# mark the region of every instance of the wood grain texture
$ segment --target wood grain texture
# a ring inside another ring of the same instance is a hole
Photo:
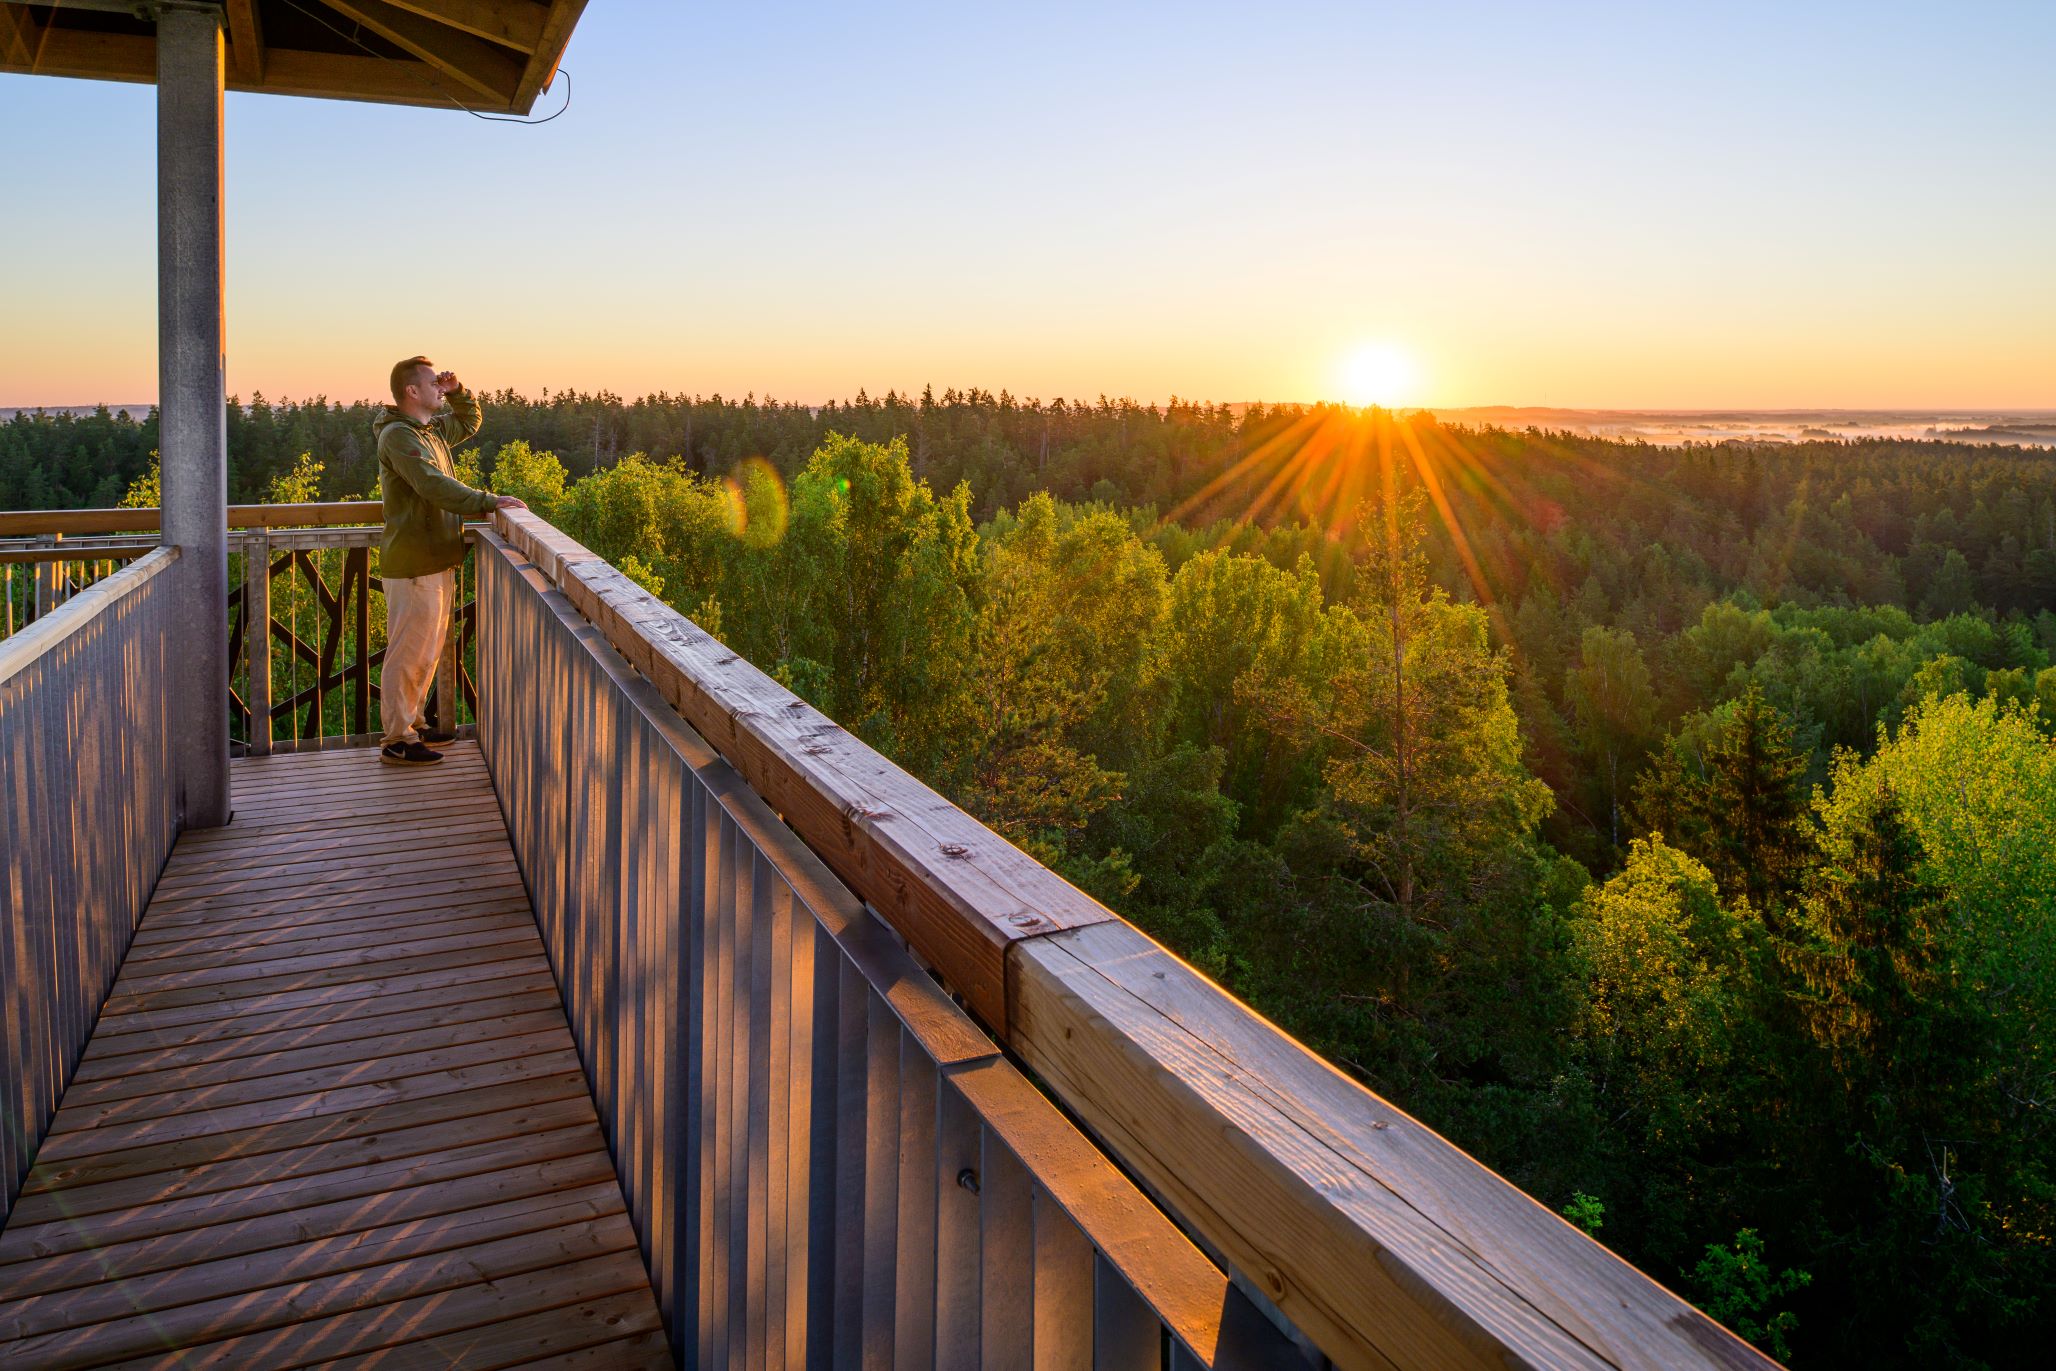
[[[1334,1360],[1343,1366],[1769,1366],[1766,1359],[1402,1111],[1356,1085],[1131,927],[1117,923],[1024,944],[1015,954],[1015,1049],[1097,1133]]]
[[[236,824],[175,850],[127,963],[0,1242],[0,1364],[270,1364],[282,1356],[373,1364],[496,1366],[587,1352],[589,1365],[648,1365],[662,1326],[599,1119],[497,813],[465,802],[488,785],[474,745],[456,744],[448,768],[393,776],[374,756],[250,759],[231,768],[238,811],[292,795],[307,810],[354,809],[353,798],[407,796],[407,817],[330,832],[256,824],[238,845]],[[352,878],[403,866],[440,872],[424,884]],[[466,903],[467,884],[484,881],[487,898]],[[458,817],[433,817],[439,797]]]

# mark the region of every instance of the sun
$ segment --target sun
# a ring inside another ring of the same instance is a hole
[[[1361,346],[1347,356],[1338,369],[1342,398],[1349,404],[1390,408],[1414,403],[1421,380],[1420,370],[1413,356],[1402,347],[1389,343],[1369,343]]]

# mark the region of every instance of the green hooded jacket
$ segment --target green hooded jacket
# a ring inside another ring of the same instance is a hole
[[[381,493],[384,504],[384,529],[381,542],[381,577],[414,578],[456,567],[466,555],[461,528],[465,517],[483,517],[496,509],[497,499],[491,493],[471,487],[456,479],[449,449],[476,434],[482,425],[482,410],[467,389],[450,393],[448,410],[419,425],[393,406],[387,404],[373,422],[379,459]]]

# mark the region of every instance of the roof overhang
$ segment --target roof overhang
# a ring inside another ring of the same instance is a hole
[[[553,76],[586,0],[57,0],[56,4],[0,0],[0,71],[146,83],[156,81],[155,12],[163,7],[221,9],[228,40],[227,87],[232,90],[527,115]]]

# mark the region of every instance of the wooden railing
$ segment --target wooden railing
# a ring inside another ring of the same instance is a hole
[[[893,1131],[882,1099],[912,1080],[916,1115],[925,1118],[930,1061],[943,1079],[963,1070],[968,1038],[925,1039],[926,984],[896,968],[880,978],[841,970],[855,955],[829,949],[837,925],[809,901],[834,887],[789,854],[773,859],[765,807],[856,897],[873,908],[1116,1162],[1245,1286],[1340,1366],[1765,1367],[1766,1358],[1398,1108],[1352,1082],[1164,949],[891,763],[584,548],[530,514],[501,512],[495,525],[518,562],[488,556],[484,743],[569,997],[598,1093],[613,1101],[623,1173],[652,1226],[673,1203],[693,1217],[661,1241],[686,1243],[663,1259],[730,1299],[725,1253],[758,1251],[758,1154],[803,1122],[843,1141],[835,1175],[865,1197],[839,1227],[838,1260],[897,1291],[869,1244],[910,1194],[926,1205],[927,1186],[894,1190],[890,1140],[844,1129]],[[793,1036],[771,1048],[798,951],[812,941],[808,1044],[818,1041],[822,1003],[836,1005],[833,1098],[817,1093],[829,1060],[815,1055],[804,1095],[795,1091]],[[673,1040],[661,1014],[682,1015],[695,1052],[677,1117],[642,1114],[644,1055]],[[662,780],[663,749],[688,760],[704,738],[748,789]],[[559,645],[547,659],[511,647],[517,616],[548,605]],[[660,1178],[643,1170],[683,1130],[704,1169]],[[999,1294],[1010,1329],[1040,1327],[1017,1265]],[[569,642],[608,667],[609,689],[572,685]],[[666,882],[692,880],[687,926],[662,932]],[[724,1331],[754,1318],[750,1287],[707,1315]],[[656,1011],[640,1000],[681,959],[692,977]],[[929,1242],[928,1211],[917,1205],[907,1242]],[[873,1286],[864,1283],[862,1336],[871,1337]],[[1055,1183],[1033,1167],[1015,1195]],[[1138,1290],[1145,1260],[1116,1267]],[[540,687],[519,682],[545,660]],[[768,1112],[782,1080],[786,1113]],[[936,1188],[937,1215],[956,1202]]]
[[[178,830],[180,815],[170,744],[176,717],[167,687],[168,611],[176,549],[159,549],[85,588],[0,644],[0,885],[0,1221],[4,1221],[92,1028]]]
[[[383,504],[374,502],[230,506],[229,511],[230,737],[237,750],[253,755],[375,743],[385,632],[384,600],[376,563]],[[0,639],[121,565],[156,546],[157,509],[0,511]],[[452,632],[426,706],[429,720],[467,731],[475,720],[475,585],[469,558],[460,568]]]
[[[484,691],[479,735],[673,1340],[689,1366],[768,1366],[1161,1368],[1167,1342],[1177,1367],[1293,1367],[1307,1362],[1201,1253],[1043,1097],[740,777],[528,562],[488,533],[480,550]]]

